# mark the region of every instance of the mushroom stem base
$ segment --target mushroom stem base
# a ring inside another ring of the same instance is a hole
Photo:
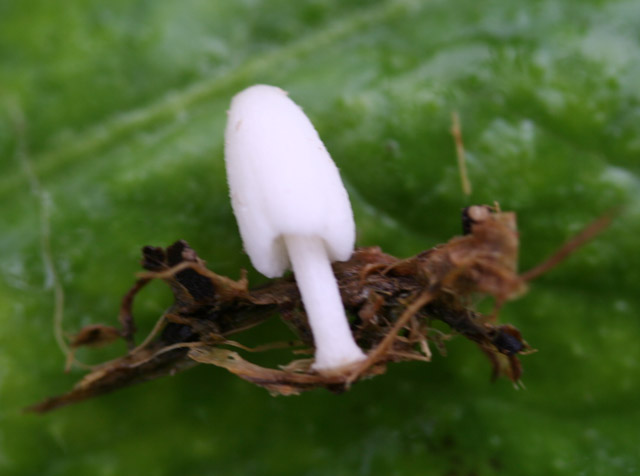
[[[315,362],[312,369],[322,372],[332,371],[365,359],[365,355],[357,345],[352,335],[344,309],[336,280],[332,270],[324,241],[320,237],[291,235],[286,235],[284,238],[297,283],[313,335],[315,346]]]

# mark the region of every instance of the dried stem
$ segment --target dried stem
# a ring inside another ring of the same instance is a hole
[[[536,278],[550,270],[569,257],[575,251],[591,240],[609,226],[619,211],[617,208],[609,211],[594,221],[573,237],[563,245],[547,259],[533,268],[521,274],[522,281],[530,281]]]
[[[454,139],[456,150],[457,161],[458,165],[463,193],[468,197],[472,194],[472,189],[467,170],[466,161],[466,156],[462,136],[460,121],[457,111],[452,112],[452,120],[451,133]]]

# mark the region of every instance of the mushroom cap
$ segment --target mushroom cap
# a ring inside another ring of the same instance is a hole
[[[255,85],[237,94],[232,100],[225,135],[225,158],[232,205],[246,251],[254,267],[267,277],[279,277],[291,266],[283,239],[283,235],[320,236],[324,241],[330,261],[350,259],[355,240],[355,226],[348,196],[337,169],[314,127],[301,108],[292,101],[282,89],[265,85]]]

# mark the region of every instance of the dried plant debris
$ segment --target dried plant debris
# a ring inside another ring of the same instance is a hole
[[[352,317],[351,328],[358,345],[369,354],[367,359],[345,372],[334,375],[323,375],[311,370],[311,358],[294,360],[278,369],[265,368],[252,363],[240,355],[241,351],[259,351],[288,346],[298,354],[305,349],[312,355],[313,339],[293,276],[278,279],[251,290],[245,277],[235,281],[210,271],[185,241],[179,241],[167,248],[144,247],[142,265],[146,270],[123,299],[120,311],[120,329],[102,325],[92,325],[80,331],[71,343],[74,349],[82,345],[102,345],[121,337],[131,346],[127,355],[94,367],[69,393],[47,399],[27,410],[44,412],[140,382],[175,373],[201,363],[217,365],[277,395],[290,395],[320,387],[336,392],[346,391],[355,381],[383,373],[388,363],[412,360],[431,361],[431,346],[444,353],[445,341],[457,334],[475,343],[491,362],[494,378],[503,375],[517,383],[523,373],[518,357],[533,351],[514,326],[497,324],[498,311],[505,302],[526,292],[529,275],[517,273],[518,239],[515,214],[486,206],[472,206],[463,211],[463,235],[407,259],[398,259],[374,247],[357,249],[349,260],[333,264],[345,308]],[[134,346],[135,325],[131,307],[136,294],[152,279],[162,279],[170,286],[175,298],[173,305],[162,315],[153,331],[139,346]],[[278,316],[297,334],[297,341],[267,344],[251,350],[230,338],[234,335]],[[549,261],[556,262],[608,225],[609,216],[596,222],[558,251]],[[473,309],[479,295],[494,297],[495,307],[488,316]],[[432,327],[433,321],[443,321],[452,332],[448,335]]]

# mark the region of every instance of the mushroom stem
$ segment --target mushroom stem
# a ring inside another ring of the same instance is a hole
[[[337,284],[323,239],[315,236],[285,235],[284,240],[312,331],[315,345],[315,361],[312,368],[319,371],[339,372],[343,367],[365,359],[365,355],[356,344],[348,324]]]

